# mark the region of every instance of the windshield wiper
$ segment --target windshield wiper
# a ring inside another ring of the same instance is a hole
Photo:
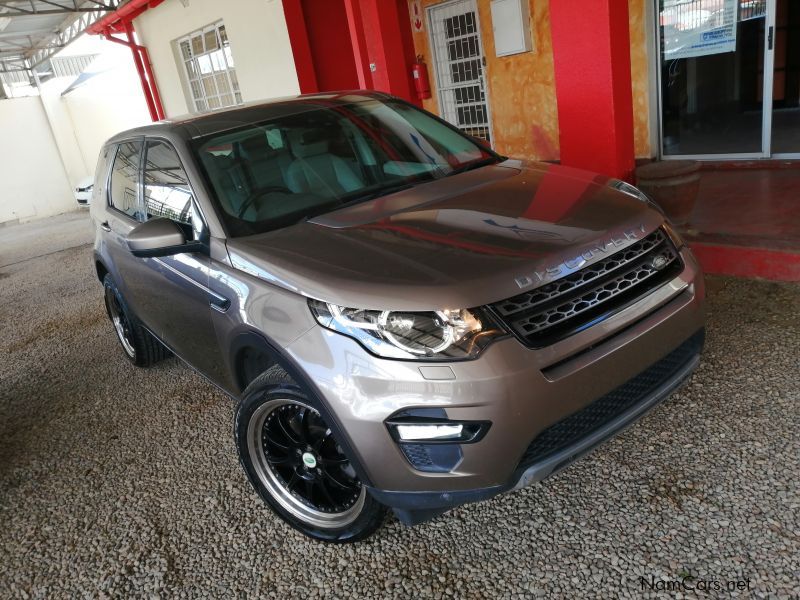
[[[334,207],[335,210],[374,199],[375,198],[398,192],[413,187],[423,181],[416,180],[412,182],[406,181],[392,185],[382,187],[367,193],[359,195],[353,198],[349,199]]]
[[[452,176],[458,174],[481,167],[490,165],[499,162],[496,157],[491,156],[486,158],[473,161],[465,164],[460,167],[454,169],[446,176]]]

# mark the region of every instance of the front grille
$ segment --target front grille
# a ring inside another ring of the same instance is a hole
[[[683,266],[677,251],[663,230],[658,229],[643,239],[600,261],[556,281],[506,300],[491,305],[491,309],[523,342],[532,347],[542,347],[564,338],[604,319],[673,278],[682,270]]]
[[[636,376],[586,407],[542,431],[531,443],[526,450],[520,462],[519,469],[524,469],[576,443],[613,420],[636,405],[648,400],[654,391],[677,374],[702,348],[704,340],[704,330],[701,330],[663,358]]]

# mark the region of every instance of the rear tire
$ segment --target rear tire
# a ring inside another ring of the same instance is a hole
[[[135,365],[141,367],[149,367],[170,355],[169,350],[144,328],[129,308],[110,274],[106,274],[103,280],[106,310],[117,335],[118,340],[126,357]]]
[[[294,528],[313,539],[338,543],[353,542],[366,538],[381,526],[387,510],[367,492],[320,413],[282,367],[275,365],[254,380],[245,391],[236,413],[234,434],[241,463],[251,483],[262,498],[276,514]]]

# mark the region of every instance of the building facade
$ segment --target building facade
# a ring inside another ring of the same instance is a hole
[[[630,178],[636,160],[675,157],[753,159],[793,157],[800,149],[800,6],[790,0],[554,0],[212,0],[145,0],[130,20],[142,45],[146,47],[167,117],[293,94],[361,88],[385,90],[425,107],[473,135],[485,138],[499,153],[530,159],[556,161]],[[413,65],[421,64],[430,82],[430,98],[417,96]],[[110,34],[123,30],[113,16],[96,31]]]

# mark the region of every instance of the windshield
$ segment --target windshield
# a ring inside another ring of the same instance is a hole
[[[236,237],[274,230],[341,207],[397,191],[415,184],[443,177],[500,160],[497,155],[443,122],[402,101],[368,100],[345,105],[332,104],[240,128],[235,131],[201,138],[195,148],[213,189],[218,210],[231,236]]]

